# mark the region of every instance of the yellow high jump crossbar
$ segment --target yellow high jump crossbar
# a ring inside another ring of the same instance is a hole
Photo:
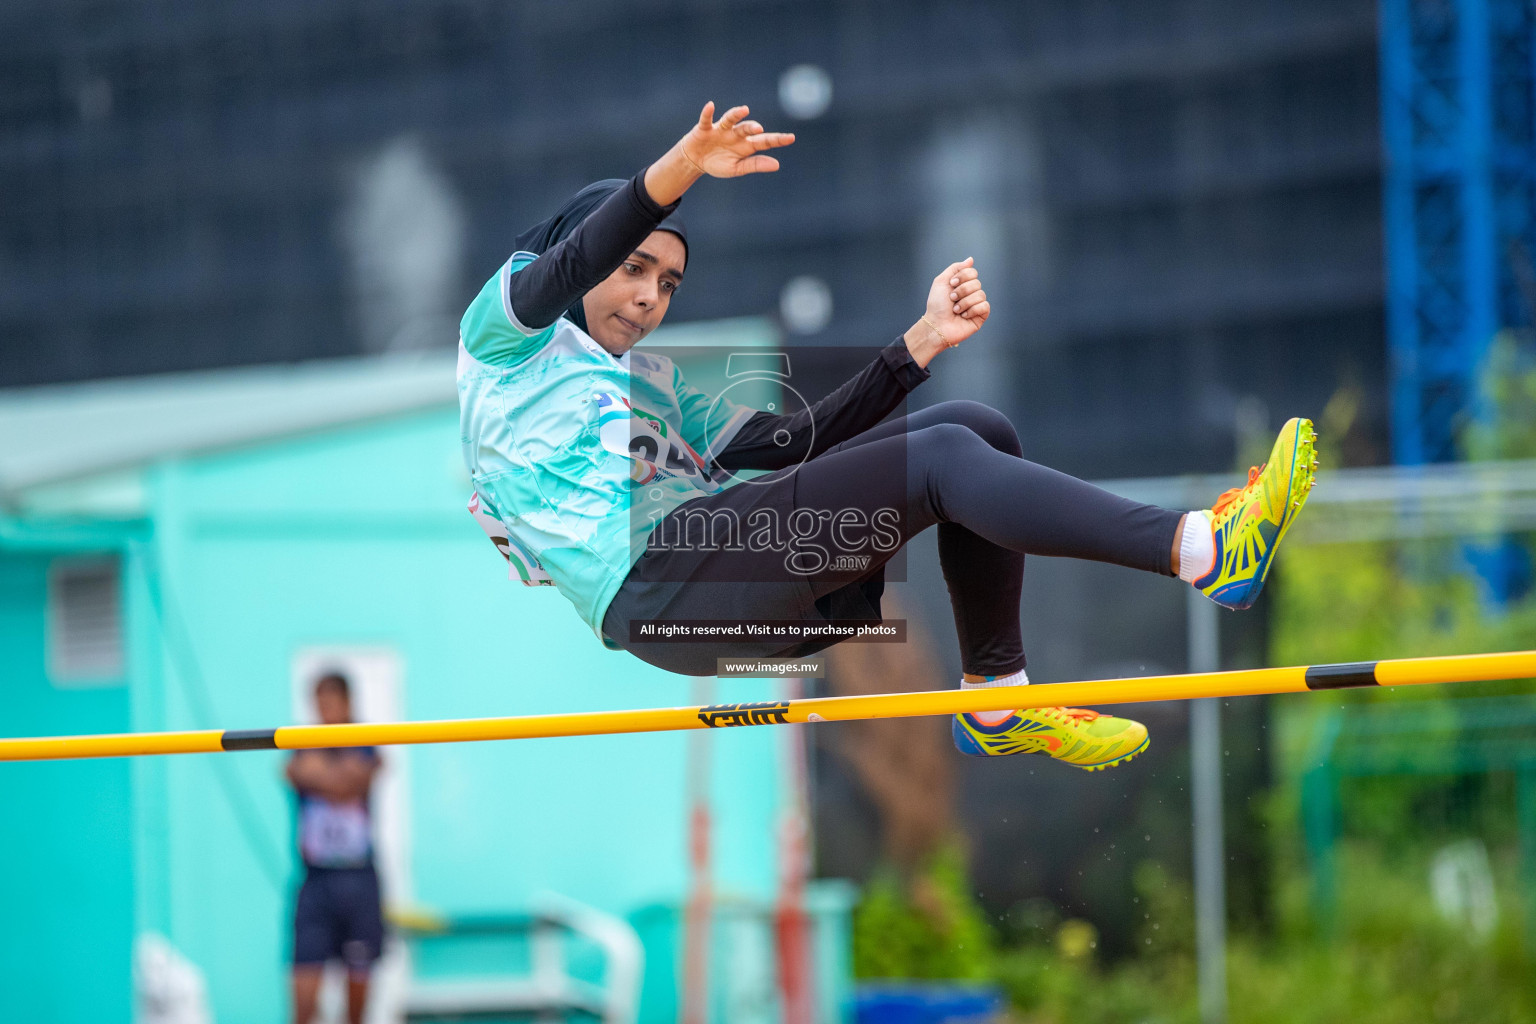
[[[1396,686],[1536,678],[1536,650],[1074,682],[1041,685],[812,698],[781,701],[435,721],[287,726],[262,730],[217,730],[0,739],[0,762],[187,753],[459,742],[670,731],[725,727],[908,717],[1057,706],[1082,706],[1317,691],[1373,686]]]

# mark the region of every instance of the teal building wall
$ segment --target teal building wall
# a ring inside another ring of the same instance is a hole
[[[128,1021],[130,952],[134,929],[129,765],[122,760],[6,765],[0,784],[0,921],[0,976],[12,975],[0,988],[6,1021]],[[45,601],[49,554],[26,551],[0,558],[0,722],[8,735],[118,731],[129,727],[128,692],[123,679],[89,687],[59,687],[49,677],[45,656]]]

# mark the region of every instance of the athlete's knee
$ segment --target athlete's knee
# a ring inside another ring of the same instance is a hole
[[[1003,413],[985,404],[971,400],[951,400],[932,407],[943,423],[966,427],[987,442],[991,447],[1015,456],[1022,456],[1022,447],[1013,424]]]
[[[921,429],[908,435],[907,457],[914,476],[926,477],[958,465],[964,464],[990,447],[986,440],[968,425],[951,422],[940,422]]]
[[[937,521],[949,521],[953,494],[964,487],[967,479],[985,471],[986,461],[1000,457],[988,442],[968,426],[957,423],[941,422],[908,434],[908,501],[919,507],[927,507]]]

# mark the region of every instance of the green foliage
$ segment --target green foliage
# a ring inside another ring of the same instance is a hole
[[[1134,871],[1135,902],[1131,911],[1142,915],[1137,930],[1140,956],[1109,965],[1103,964],[1094,951],[1073,953],[1070,931],[1082,922],[1064,921],[1051,941],[1034,941],[1012,949],[999,958],[997,977],[1019,1017],[1030,1024],[1121,1022],[1164,1022],[1178,1024],[1195,1021],[1192,901],[1187,884],[1171,876],[1159,863],[1144,862]]]
[[[1454,562],[1452,541],[1406,545],[1378,542],[1288,548],[1276,568],[1271,650],[1277,665],[1521,649],[1536,635],[1536,598],[1514,603],[1498,613],[1489,612],[1479,600],[1476,582],[1466,573],[1434,570]],[[1387,691],[1361,690],[1351,695],[1379,695]]]
[[[1229,947],[1228,964],[1233,1024],[1329,1024],[1344,1020],[1366,1024],[1536,1022],[1536,992],[1521,935],[1519,889],[1507,864],[1497,891],[1503,915],[1493,935],[1482,941],[1440,918],[1429,894],[1427,847],[1410,856],[1399,850],[1389,861],[1381,845],[1354,843],[1340,850],[1341,900],[1336,937],[1324,937],[1310,913],[1307,877],[1288,871],[1279,892],[1280,926],[1272,942],[1260,942],[1249,936],[1235,936]]]
[[[1137,929],[1139,943],[1146,957],[1166,961],[1165,969],[1193,959],[1195,946],[1192,893],[1187,882],[1174,877],[1159,862],[1149,861],[1138,864],[1133,877],[1137,908],[1143,913]]]
[[[1433,842],[1392,849],[1381,843],[1354,841],[1339,849],[1340,898],[1334,931],[1327,931],[1313,918],[1309,878],[1294,856],[1276,857],[1276,922],[1264,936],[1238,932],[1228,937],[1229,1024],[1536,1024],[1536,979],[1522,933],[1522,898],[1513,854],[1495,860],[1495,880],[1500,916],[1492,935],[1480,938],[1441,918],[1431,898],[1428,871]],[[1059,921],[1043,901],[1030,900],[1023,942],[999,951],[969,892],[958,847],[944,850],[908,887],[888,873],[871,884],[855,916],[855,967],[860,977],[995,981],[1008,996],[1016,1024],[1194,1024],[1198,1021],[1192,899],[1187,883],[1155,862],[1139,864],[1134,874],[1136,898],[1126,912],[1139,915],[1136,956],[1107,962],[1084,936],[1093,926],[1076,920]]]
[[[1063,957],[1044,947],[1025,947],[1013,951],[1000,963],[999,980],[1008,994],[1017,1019],[1026,1024],[1193,1024],[1199,1019],[1193,1007],[1191,979],[1183,975],[1171,975],[1149,960],[1131,960],[1107,969],[1095,963]]]
[[[1480,378],[1481,394],[1489,409],[1486,421],[1470,423],[1463,437],[1463,445],[1469,459],[1480,460],[1536,458],[1536,360],[1529,349],[1521,345],[1513,334],[1506,332],[1496,338],[1489,351]]]
[[[904,881],[893,869],[882,870],[868,883],[853,918],[854,974],[860,978],[987,980],[993,976],[997,940],[970,888],[964,852],[958,843],[952,842],[939,849],[913,878]]]
[[[1403,545],[1379,542],[1288,548],[1272,582],[1271,663],[1288,665],[1526,649],[1536,634],[1536,594],[1494,612],[1480,602],[1476,584],[1467,574],[1424,570],[1424,565],[1448,565],[1455,556],[1451,541]],[[1491,681],[1456,685],[1453,691],[1441,687],[1373,688],[1281,697],[1274,700],[1279,776],[1290,783],[1310,764],[1311,749],[1323,718],[1350,704],[1413,700],[1449,707],[1448,702],[1468,697],[1529,693],[1530,681]],[[1405,791],[1418,784],[1402,781]]]
[[[1303,664],[1525,649],[1536,634],[1536,595],[1493,611],[1480,602],[1475,582],[1465,574],[1429,571],[1423,567],[1453,564],[1453,541],[1407,545],[1384,543],[1333,544],[1289,549],[1275,571],[1271,628],[1272,664]],[[1530,693],[1530,681],[1492,681],[1444,687],[1371,688],[1276,698],[1272,704],[1279,785],[1271,797],[1273,836],[1295,841],[1299,809],[1299,777],[1316,759],[1315,745],[1327,717],[1350,705],[1410,701],[1445,724],[1422,750],[1426,763],[1448,757],[1458,740],[1454,702],[1469,697]],[[1513,826],[1512,780],[1502,776],[1453,774],[1351,779],[1345,785],[1347,831],[1395,843],[1448,826],[1465,829],[1474,825],[1506,835]]]
[[[1494,933],[1482,941],[1440,918],[1429,896],[1426,848],[1416,857],[1396,856],[1389,864],[1378,846],[1354,844],[1341,851],[1342,896],[1337,935],[1326,937],[1311,916],[1307,877],[1291,867],[1279,885],[1277,929],[1267,939],[1241,933],[1230,936],[1227,962],[1230,1024],[1488,1024],[1536,1024],[1536,984],[1521,940],[1519,892],[1507,863],[1497,888],[1503,913]],[[1156,864],[1143,864],[1136,873],[1137,905],[1143,907],[1142,955],[1111,964],[1065,955],[1048,942],[1033,942],[1008,951],[999,958],[997,973],[1022,1024],[1193,1024],[1198,1020],[1191,912],[1187,889]]]

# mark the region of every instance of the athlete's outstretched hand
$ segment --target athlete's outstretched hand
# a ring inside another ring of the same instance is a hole
[[[712,101],[703,107],[697,123],[660,159],[647,170],[644,182],[647,191],[658,204],[667,205],[676,200],[701,176],[727,178],[779,170],[779,161],[765,151],[791,144],[796,139],[792,133],[766,132],[758,121],[746,119],[750,109],[744,105],[731,108],[717,121],[713,121],[714,105]]]
[[[746,119],[750,109],[744,105],[734,107],[725,112],[718,121],[713,121],[714,104],[712,100],[702,108],[698,122],[681,141],[684,155],[703,172],[713,177],[728,178],[747,174],[777,171],[780,165],[776,158],[766,155],[764,151],[791,144],[795,139],[792,133],[766,132],[760,122]]]
[[[990,306],[971,257],[946,268],[932,281],[924,315],[904,336],[909,349],[919,365],[924,366],[940,351],[957,345],[977,332],[990,316]]]

